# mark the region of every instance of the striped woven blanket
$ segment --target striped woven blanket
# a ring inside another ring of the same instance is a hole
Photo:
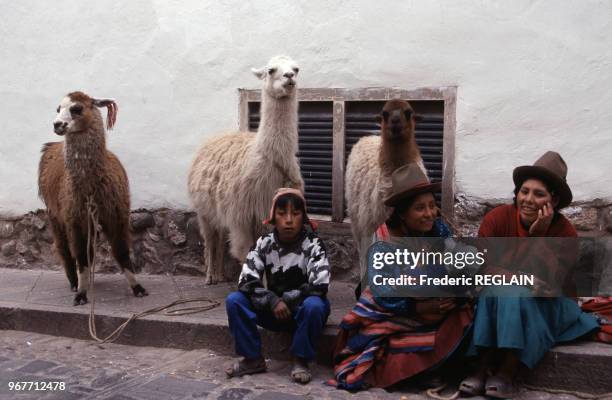
[[[326,383],[347,390],[360,390],[371,386],[386,387],[424,371],[438,364],[449,356],[458,346],[471,323],[472,315],[470,305],[464,305],[451,312],[439,323],[432,325],[407,316],[400,316],[389,312],[376,301],[369,289],[366,289],[355,306],[342,320],[337,338],[334,360],[334,378]]]

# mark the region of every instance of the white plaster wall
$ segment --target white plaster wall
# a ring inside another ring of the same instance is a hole
[[[190,207],[186,192],[186,173],[194,153],[206,135],[238,127],[238,87],[259,87],[249,68],[263,65],[270,56],[286,52],[301,63],[301,87],[346,87],[393,86],[408,88],[457,85],[456,190],[484,198],[508,197],[512,188],[511,169],[518,165],[531,163],[548,148],[561,152],[569,165],[569,180],[577,200],[612,197],[611,153],[612,149],[612,2],[606,1],[403,1],[294,1],[270,0],[257,2],[184,0],[180,1],[142,0],[96,2],[27,0],[0,3],[0,121],[4,122],[0,152],[0,214],[19,214],[41,207],[36,184],[39,151],[43,142],[60,140],[50,129],[55,108],[65,93],[74,90],[116,98],[119,105],[118,126],[109,135],[109,148],[122,159],[130,178],[134,207]]]

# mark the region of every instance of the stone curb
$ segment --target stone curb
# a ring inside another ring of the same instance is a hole
[[[527,383],[540,387],[577,391],[598,394],[612,392],[612,346],[600,343],[587,342],[564,346],[559,346],[549,352],[539,366],[525,379]],[[207,348],[223,354],[233,354],[233,342],[226,322],[209,318],[204,315],[199,320],[182,316],[172,317],[160,315],[153,315],[132,322],[115,343],[130,345],[178,348],[188,350],[202,348]],[[0,330],[18,330],[90,340],[88,328],[89,307],[79,308],[69,311],[59,307],[31,304],[26,308],[21,304],[10,302],[0,302]],[[276,359],[288,359],[289,335],[262,331],[262,339],[266,356]],[[103,337],[131,316],[126,313],[110,313],[103,310],[96,313],[96,323],[99,337]],[[327,326],[319,346],[319,364],[331,365],[331,358],[337,327]]]
[[[192,317],[153,315],[138,319],[130,323],[115,343],[129,345],[176,348],[187,350],[205,348],[212,349],[222,354],[233,354],[233,343],[227,322],[205,317],[205,311],[201,320],[197,321]],[[89,315],[89,305],[69,311],[64,308],[44,305],[28,304],[27,308],[17,303],[0,301],[0,330],[19,330],[86,340],[93,340],[90,336],[88,327]],[[276,359],[289,359],[288,350],[290,343],[290,335],[285,333],[276,333],[265,330],[260,330],[262,341],[266,356]],[[132,314],[113,312],[112,314],[104,310],[96,310],[96,319],[97,337],[104,338],[129,318]],[[328,325],[320,341],[318,362],[331,366],[331,356],[337,328]]]

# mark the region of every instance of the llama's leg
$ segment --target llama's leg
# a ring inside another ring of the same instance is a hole
[[[204,252],[203,256],[205,279],[205,284],[211,284],[215,283],[215,254],[216,239],[218,235],[217,230],[201,219],[199,217],[200,228],[204,243]]]
[[[366,280],[367,267],[368,259],[367,261],[368,254],[368,250],[371,244],[371,237],[367,236],[360,235],[358,241],[359,251],[358,251],[360,267],[360,281],[364,289],[367,284]]]
[[[249,249],[254,245],[256,239],[252,238],[252,231],[251,227],[236,227],[231,230],[229,234],[230,242],[230,254],[240,262],[244,262],[248,253]]]
[[[126,278],[129,285],[133,292],[134,296],[140,297],[148,295],[147,290],[138,283],[134,275],[134,269],[132,265],[130,257],[129,238],[129,232],[127,227],[127,223],[113,227],[118,229],[105,229],[105,233],[110,243],[112,249],[113,255],[120,267],[122,272]]]
[[[57,252],[61,260],[72,291],[77,292],[78,280],[76,262],[70,251],[68,239],[65,231],[59,222],[50,216],[50,223],[52,227],[54,238],[54,244]]]
[[[225,266],[225,249],[226,243],[225,236],[225,232],[220,230],[221,231],[217,231],[214,252],[214,261],[213,276],[213,280],[217,282],[221,282],[225,281],[225,276],[224,272]]]
[[[82,305],[88,303],[87,293],[90,283],[89,276],[87,252],[87,238],[78,225],[72,225],[68,230],[67,234],[69,241],[70,252],[75,256],[77,264],[77,273],[78,281],[77,292],[73,301],[73,305]]]

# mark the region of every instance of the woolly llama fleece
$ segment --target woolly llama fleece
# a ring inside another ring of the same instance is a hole
[[[74,306],[87,303],[87,290],[89,286],[88,263],[88,235],[89,199],[97,208],[98,222],[111,246],[114,257],[120,266],[135,296],[147,295],[146,290],[136,281],[130,257],[130,237],[129,226],[130,198],[127,174],[117,157],[106,149],[105,129],[99,107],[107,107],[107,127],[111,130],[116,120],[117,106],[113,100],[92,98],[81,92],[72,92],[65,97],[57,109],[57,116],[53,123],[55,134],[66,137],[63,142],[48,143],[43,146],[39,169],[39,193],[47,208],[49,220],[53,230],[55,248],[62,262],[72,290],[77,292],[74,299]]]
[[[262,222],[268,212],[275,190],[281,187],[290,187],[302,190],[304,186],[297,157],[298,145],[298,119],[297,78],[299,70],[297,63],[287,56],[276,56],[271,59],[265,67],[251,70],[262,81],[261,100],[261,121],[257,132],[232,132],[207,140],[197,153],[188,175],[188,188],[191,199],[198,216],[200,231],[204,241],[204,267],[207,283],[224,281],[223,256],[226,242],[229,237],[231,255],[242,263],[257,237],[265,232]]]

